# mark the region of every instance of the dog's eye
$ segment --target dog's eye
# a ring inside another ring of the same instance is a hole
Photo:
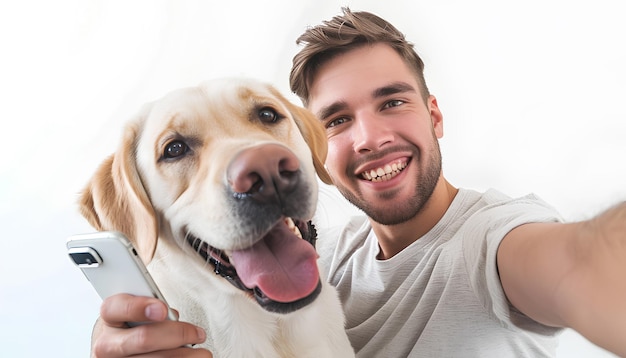
[[[187,145],[184,142],[180,141],[171,141],[165,148],[163,155],[164,158],[167,159],[177,158],[187,153],[189,149]]]
[[[282,118],[281,117],[273,108],[267,107],[263,107],[265,108],[261,108],[258,112],[258,118],[264,123],[275,123]]]

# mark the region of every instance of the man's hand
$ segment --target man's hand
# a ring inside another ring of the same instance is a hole
[[[101,307],[100,318],[96,323],[93,331],[91,353],[92,358],[113,358],[135,356],[150,353],[150,357],[197,357],[209,358],[213,357],[211,353],[203,349],[196,349],[185,347],[205,342],[206,336],[204,330],[189,323],[177,321],[166,320],[167,309],[164,303],[154,298],[120,294],[105,299]],[[125,322],[154,322],[129,329]]]

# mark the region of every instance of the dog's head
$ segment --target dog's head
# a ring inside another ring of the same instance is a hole
[[[153,256],[158,239],[173,240],[184,249],[192,247],[206,259],[222,256],[228,265],[233,265],[245,286],[254,290],[258,302],[267,309],[277,311],[290,311],[311,301],[319,287],[315,252],[310,244],[298,237],[298,227],[308,236],[306,222],[312,218],[317,202],[316,172],[322,181],[331,184],[323,165],[326,154],[326,137],[319,121],[308,111],[292,104],[271,86],[251,80],[226,79],[207,82],[197,87],[177,90],[146,106],[137,117],[127,124],[119,149],[102,164],[85,189],[80,200],[81,212],[97,230],[115,230],[125,233],[135,245],[143,261],[148,263]]]

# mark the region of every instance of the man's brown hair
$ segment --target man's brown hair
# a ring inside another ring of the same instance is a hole
[[[389,45],[402,57],[405,62],[414,72],[419,83],[422,96],[426,100],[430,95],[423,76],[424,64],[422,60],[415,51],[412,43],[408,42],[403,34],[387,21],[369,12],[352,12],[348,7],[342,8],[343,14],[333,17],[330,21],[325,21],[320,25],[309,28],[295,41],[299,45],[303,43],[304,47],[293,57],[293,64],[290,75],[290,86],[292,91],[299,96],[305,106],[308,105],[310,86],[317,71],[322,65],[336,56],[361,46],[382,43]]]

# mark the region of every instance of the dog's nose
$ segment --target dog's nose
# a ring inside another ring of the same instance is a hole
[[[280,198],[282,194],[289,193],[297,183],[300,164],[298,159],[292,151],[282,145],[274,144],[266,144],[245,149],[238,153],[230,163],[227,170],[227,179],[236,196],[243,198],[250,196],[256,200],[265,201]]]

